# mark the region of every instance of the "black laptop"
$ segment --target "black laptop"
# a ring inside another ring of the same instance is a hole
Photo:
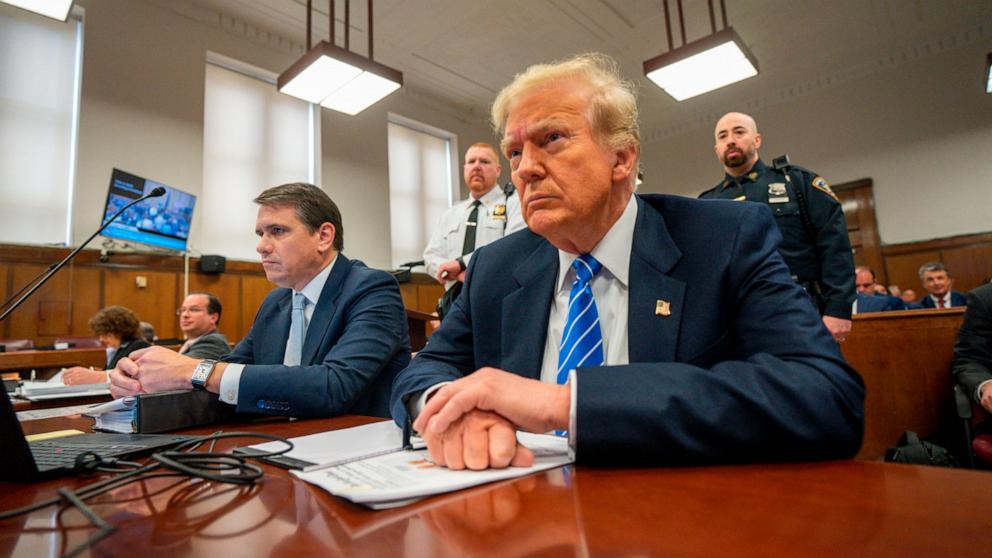
[[[33,480],[68,473],[73,469],[77,455],[86,452],[94,452],[103,457],[124,457],[174,445],[187,440],[191,436],[179,435],[128,434],[97,433],[83,434],[29,443],[25,437],[8,395],[4,393],[0,398],[0,471],[0,480]]]

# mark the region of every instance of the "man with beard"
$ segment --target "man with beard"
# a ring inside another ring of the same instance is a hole
[[[820,311],[824,324],[837,342],[843,342],[850,331],[852,304],[855,299],[855,289],[850,279],[855,273],[851,248],[841,204],[824,179],[812,171],[797,166],[769,167],[758,156],[762,138],[758,132],[754,119],[746,114],[731,112],[721,117],[715,128],[715,152],[727,173],[720,185],[699,195],[700,199],[725,199],[763,203],[770,207],[783,237],[779,250],[790,270],[794,280],[803,286]]]

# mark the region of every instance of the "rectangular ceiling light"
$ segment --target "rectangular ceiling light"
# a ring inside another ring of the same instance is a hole
[[[986,93],[992,93],[992,53],[987,54],[986,71]]]
[[[758,67],[756,59],[733,29],[732,27],[727,27],[719,32],[670,51],[643,63],[644,72],[646,76],[670,95],[678,102],[757,75]]]
[[[357,114],[402,86],[403,80],[402,73],[322,40],[278,78],[277,87],[280,92],[351,115]]]
[[[41,15],[61,21],[66,21],[74,0],[0,0],[0,2],[15,6]]]

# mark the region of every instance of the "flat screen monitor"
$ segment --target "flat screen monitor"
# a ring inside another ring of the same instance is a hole
[[[115,168],[112,173],[102,220],[103,224],[128,203],[161,186],[167,191],[163,196],[151,198],[133,206],[112,223],[102,232],[102,236],[174,250],[182,251],[186,248],[196,197],[193,195],[163,184],[137,176]]]

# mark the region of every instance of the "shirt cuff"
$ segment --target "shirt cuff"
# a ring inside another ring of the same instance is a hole
[[[992,380],[986,380],[979,384],[976,389],[975,394],[975,399],[981,406],[982,391],[983,387],[984,387],[992,382]]]
[[[412,394],[407,400],[406,404],[408,413],[410,417],[411,423],[418,417],[430,396],[439,389],[444,386],[452,382],[447,381],[436,384],[421,392],[419,396]]]
[[[570,390],[570,396],[569,419],[568,437],[569,459],[574,461],[576,456],[577,438],[577,375],[574,369],[570,371],[568,378],[568,383]]]
[[[240,379],[245,367],[245,364],[238,364],[228,363],[221,378],[219,398],[222,402],[237,406],[239,393]]]

